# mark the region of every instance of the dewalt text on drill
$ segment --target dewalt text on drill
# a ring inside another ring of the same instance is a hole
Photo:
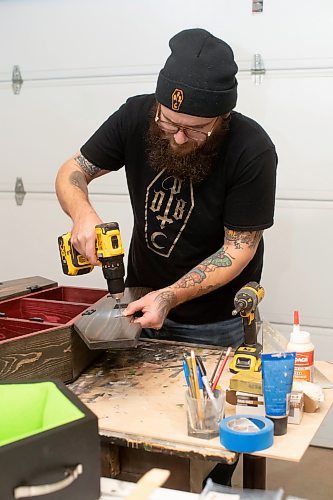
[[[238,291],[235,296],[234,301],[235,309],[231,312],[234,316],[239,313],[243,320],[244,334],[244,343],[236,349],[235,353],[229,368],[232,373],[237,373],[244,370],[252,371],[256,372],[261,370],[261,360],[260,355],[262,351],[262,345],[257,342],[257,332],[256,313],[258,305],[264,296],[264,290],[262,286],[255,282],[249,282]]]
[[[125,273],[123,259],[124,255],[124,251],[120,235],[119,226],[116,222],[98,224],[95,228],[96,234],[96,250],[97,256],[102,266],[103,275],[107,282],[108,290],[112,298],[116,299],[118,305],[123,296],[125,287],[124,280]],[[71,242],[71,233],[69,232],[58,237],[58,242],[63,272],[67,275],[81,275],[91,272],[94,266],[84,257],[78,253]]]

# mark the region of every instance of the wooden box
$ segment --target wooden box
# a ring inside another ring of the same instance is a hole
[[[58,286],[55,282],[38,276],[16,280],[8,281],[0,284],[0,380],[6,380],[15,381],[25,379],[55,378],[64,382],[70,382],[76,379],[85,368],[100,354],[103,350],[90,350],[73,328],[73,323],[83,312],[108,294],[108,290]]]

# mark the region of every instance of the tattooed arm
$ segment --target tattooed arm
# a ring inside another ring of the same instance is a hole
[[[92,180],[109,172],[109,171],[100,169],[88,161],[81,153],[77,153],[74,157],[67,161],[59,170],[56,179],[56,193],[63,210],[71,217],[73,224],[71,240],[77,250],[89,260],[94,265],[98,264],[95,247],[95,225],[102,222],[100,218],[90,203],[88,195],[88,185]]]
[[[182,278],[169,288],[176,294],[176,305],[207,293],[226,284],[240,274],[254,256],[262,235],[262,231],[253,231],[249,232],[235,231],[225,228],[225,233],[224,244],[222,248],[206,259],[190,271]]]
[[[132,303],[126,308],[126,314],[130,315],[137,311],[143,311],[143,316],[134,320],[140,323],[144,327],[149,327],[159,329],[162,325],[170,309],[182,303],[210,292],[226,284],[239,275],[254,256],[262,235],[262,231],[255,231],[247,232],[233,231],[225,228],[225,235],[223,247],[199,264],[176,282],[172,285],[163,289],[155,291]]]

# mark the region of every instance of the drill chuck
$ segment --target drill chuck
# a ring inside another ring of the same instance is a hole
[[[258,305],[264,296],[264,290],[262,286],[255,282],[250,282],[240,289],[236,294],[234,300],[234,304],[235,308],[232,312],[232,315],[236,316],[239,312],[243,316],[248,316],[255,311]]]
[[[125,287],[124,280],[125,271],[123,261],[123,256],[119,255],[111,258],[101,258],[103,275],[107,282],[108,290],[111,296],[116,299],[121,299],[123,296]]]
[[[124,252],[120,235],[118,223],[114,222],[101,224],[96,226],[97,255],[102,265],[102,269],[105,280],[106,278],[109,293],[114,298],[119,300],[123,297],[125,286],[124,281],[125,271],[123,262]]]
[[[237,298],[239,299],[235,300],[235,308],[232,312],[232,315],[235,316],[243,310],[246,310],[248,304],[247,303],[245,298]]]

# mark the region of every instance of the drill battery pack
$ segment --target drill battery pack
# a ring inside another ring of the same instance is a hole
[[[71,233],[69,232],[65,234],[58,237],[58,243],[62,267],[64,274],[72,276],[81,275],[89,273],[93,270],[93,266],[86,258],[79,254],[70,241]]]

